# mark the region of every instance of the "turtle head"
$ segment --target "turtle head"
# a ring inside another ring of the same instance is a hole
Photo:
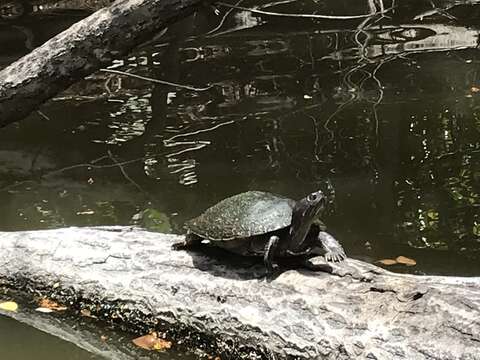
[[[305,244],[304,243],[313,221],[321,211],[323,211],[327,203],[327,199],[322,191],[317,191],[312,193],[311,193],[304,198],[297,201],[293,209],[291,225],[290,229],[289,250],[293,252],[299,252],[303,250]]]

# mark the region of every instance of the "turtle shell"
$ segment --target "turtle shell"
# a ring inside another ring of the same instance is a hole
[[[230,240],[238,238],[245,238],[278,230],[290,226],[292,215],[292,210],[295,204],[294,200],[288,198],[265,192],[255,191],[248,191],[225,199],[208,209],[201,215],[187,222],[186,226],[189,231],[206,239],[213,240]]]

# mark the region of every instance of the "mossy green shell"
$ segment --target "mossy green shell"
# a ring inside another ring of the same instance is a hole
[[[292,211],[295,204],[294,200],[288,198],[265,192],[255,191],[248,191],[225,199],[208,209],[201,215],[187,222],[186,226],[189,231],[206,239],[213,240],[230,240],[238,238],[246,238],[282,229],[288,227],[291,223]]]

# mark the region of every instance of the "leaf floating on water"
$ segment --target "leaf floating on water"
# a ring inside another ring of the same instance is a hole
[[[427,210],[427,217],[432,220],[439,220],[439,213],[437,211],[430,209],[431,210]]]
[[[97,317],[93,315],[92,314],[90,310],[88,309],[81,309],[80,313],[82,316],[90,318],[97,319]]]
[[[377,263],[381,263],[383,265],[389,266],[391,265],[400,264],[408,266],[414,266],[416,265],[416,261],[413,259],[403,256],[399,256],[395,259],[386,259],[378,260]]]
[[[154,342],[156,338],[153,334],[149,334],[133,339],[132,341],[135,345],[141,348],[148,350],[152,350],[153,348],[153,342]]]
[[[136,338],[132,340],[135,345],[144,349],[149,350],[154,350],[161,351],[166,350],[171,348],[172,344],[171,342],[158,337],[157,333],[153,332],[153,333],[149,334]]]
[[[35,311],[43,313],[52,313],[53,311],[54,310],[47,308],[43,307],[39,307],[35,309]]]
[[[61,305],[52,300],[45,298],[44,298],[40,300],[38,304],[39,306],[40,307],[35,310],[46,313],[50,311],[47,311],[40,310],[38,309],[52,310],[49,312],[56,311],[63,311],[67,310],[67,307]]]
[[[154,344],[154,349],[158,351],[169,349],[171,348],[172,344],[171,342],[163,339],[157,339]]]
[[[135,215],[136,218],[131,220],[144,227],[151,231],[168,233],[172,231],[172,227],[170,221],[169,216],[155,209],[148,208]]]
[[[4,302],[0,303],[0,309],[6,311],[16,312],[18,308],[18,304],[12,301],[7,301],[9,302]]]
[[[392,265],[397,264],[397,261],[393,259],[381,259],[383,260],[378,260],[377,262],[382,264],[388,266]]]
[[[473,227],[473,234],[476,236],[480,236],[480,222],[475,221]]]
[[[396,262],[400,264],[403,264],[407,266],[414,266],[416,265],[416,261],[414,259],[408,258],[404,256],[399,256],[396,258]]]

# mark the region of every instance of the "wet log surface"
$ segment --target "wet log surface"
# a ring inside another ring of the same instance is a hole
[[[204,0],[120,0],[108,7],[100,10],[69,28],[0,72],[0,127],[5,126],[26,116],[45,101],[82,78],[92,73],[122,55],[128,53],[132,48],[151,37],[156,32],[178,19],[189,15],[199,6],[209,2]]]
[[[226,256],[224,252],[194,251],[171,251],[170,246],[181,237],[122,227],[114,228],[72,228],[25,232],[0,232],[0,287],[5,290],[14,289],[26,295],[49,297],[66,303],[74,310],[88,309],[95,316],[126,329],[141,332],[154,327],[167,331],[168,336],[177,341],[181,340],[190,346],[205,346],[226,359],[256,358],[275,359],[480,359],[480,278],[402,275],[391,273],[361,261],[351,260],[333,269],[333,274],[288,270],[273,279],[264,279],[262,265],[241,258]]]

